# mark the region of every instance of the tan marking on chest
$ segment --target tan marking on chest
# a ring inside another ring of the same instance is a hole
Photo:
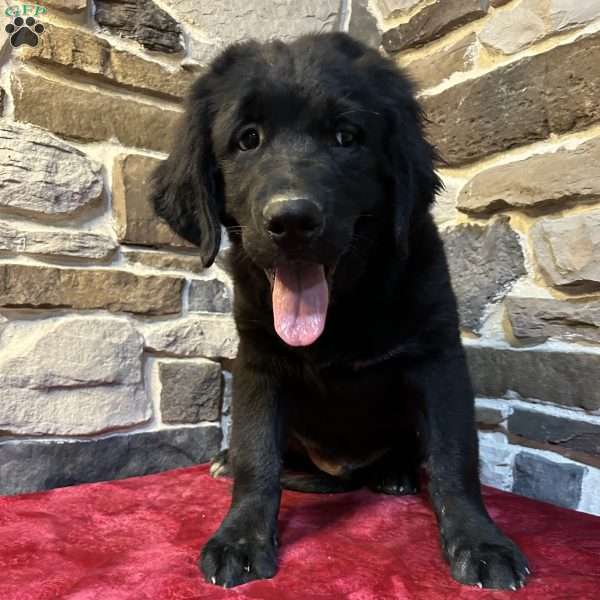
[[[313,443],[301,438],[299,438],[313,464],[322,471],[336,477],[341,477],[349,475],[352,471],[369,465],[385,454],[386,449],[380,449],[367,454],[365,457],[360,459],[345,457],[341,455],[335,455],[320,448]]]

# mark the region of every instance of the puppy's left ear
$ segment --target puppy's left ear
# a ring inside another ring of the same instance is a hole
[[[224,206],[224,200],[222,180],[213,152],[211,131],[213,119],[209,76],[205,75],[194,84],[185,115],[175,139],[174,147],[170,155],[155,171],[152,177],[152,187],[151,200],[158,216],[166,220],[172,229],[183,238],[198,246],[203,266],[207,267],[212,264],[220,246],[221,236],[220,220]]]
[[[424,117],[420,106],[415,97],[412,84],[391,62],[387,61],[378,70],[378,89],[382,89],[386,107],[386,123],[388,130],[386,145],[386,152],[394,205],[393,212],[395,237],[398,244],[406,256],[409,251],[411,232],[416,230],[423,221],[435,199],[435,195],[443,186],[434,169],[434,163],[438,158],[434,149],[427,141],[423,131]]]

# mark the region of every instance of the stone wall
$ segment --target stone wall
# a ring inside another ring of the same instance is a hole
[[[310,31],[347,30],[393,57],[414,78],[430,121],[428,133],[446,160],[440,172],[447,186],[434,211],[444,233],[478,399],[483,479],[485,483],[600,515],[600,269],[600,176],[600,7],[595,0],[259,0],[229,0],[48,0],[35,18],[44,26],[37,46],[12,47],[5,36],[0,44],[0,399],[0,493],[16,493],[81,482],[129,476],[204,461],[226,441],[229,421],[230,365],[236,351],[236,336],[231,317],[231,283],[218,264],[204,272],[192,248],[154,218],[147,201],[147,176],[166,152],[188,86],[221,47],[241,37],[289,37]]]
[[[205,461],[220,448],[223,440],[221,421],[228,404],[229,361],[235,356],[237,340],[231,312],[231,284],[218,265],[204,272],[193,248],[155,218],[148,202],[148,175],[169,149],[173,127],[182,114],[182,99],[205,64],[193,58],[190,49],[192,26],[184,19],[189,2],[119,1],[52,0],[27,9],[44,28],[37,45],[13,47],[2,31],[0,86],[3,97],[0,140],[0,493],[18,493],[77,483],[143,474]],[[8,2],[13,11],[22,4]]]

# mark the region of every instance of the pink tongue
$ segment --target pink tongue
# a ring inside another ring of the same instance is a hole
[[[323,266],[316,264],[291,264],[277,267],[272,295],[272,299],[275,330],[282,340],[291,346],[307,346],[315,342],[322,333],[325,325],[329,296]]]

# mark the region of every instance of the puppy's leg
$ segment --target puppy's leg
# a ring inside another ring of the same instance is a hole
[[[256,371],[245,362],[243,349],[241,348],[234,370],[234,393],[232,438],[228,457],[234,480],[232,502],[228,513],[216,534],[208,541],[201,553],[200,566],[207,581],[225,587],[235,586],[252,580],[272,577],[276,571],[276,528],[281,494],[280,481],[280,467],[282,420],[277,387],[270,375]]]
[[[428,464],[430,479],[430,494],[440,527],[442,548],[451,568],[452,575],[458,582],[491,588],[516,589],[522,586],[529,572],[527,561],[515,544],[501,533],[488,515],[481,497],[478,469],[478,446],[474,420],[473,394],[463,349],[458,347],[438,358],[434,363],[421,364],[412,371],[416,383],[425,395],[429,449]]]

